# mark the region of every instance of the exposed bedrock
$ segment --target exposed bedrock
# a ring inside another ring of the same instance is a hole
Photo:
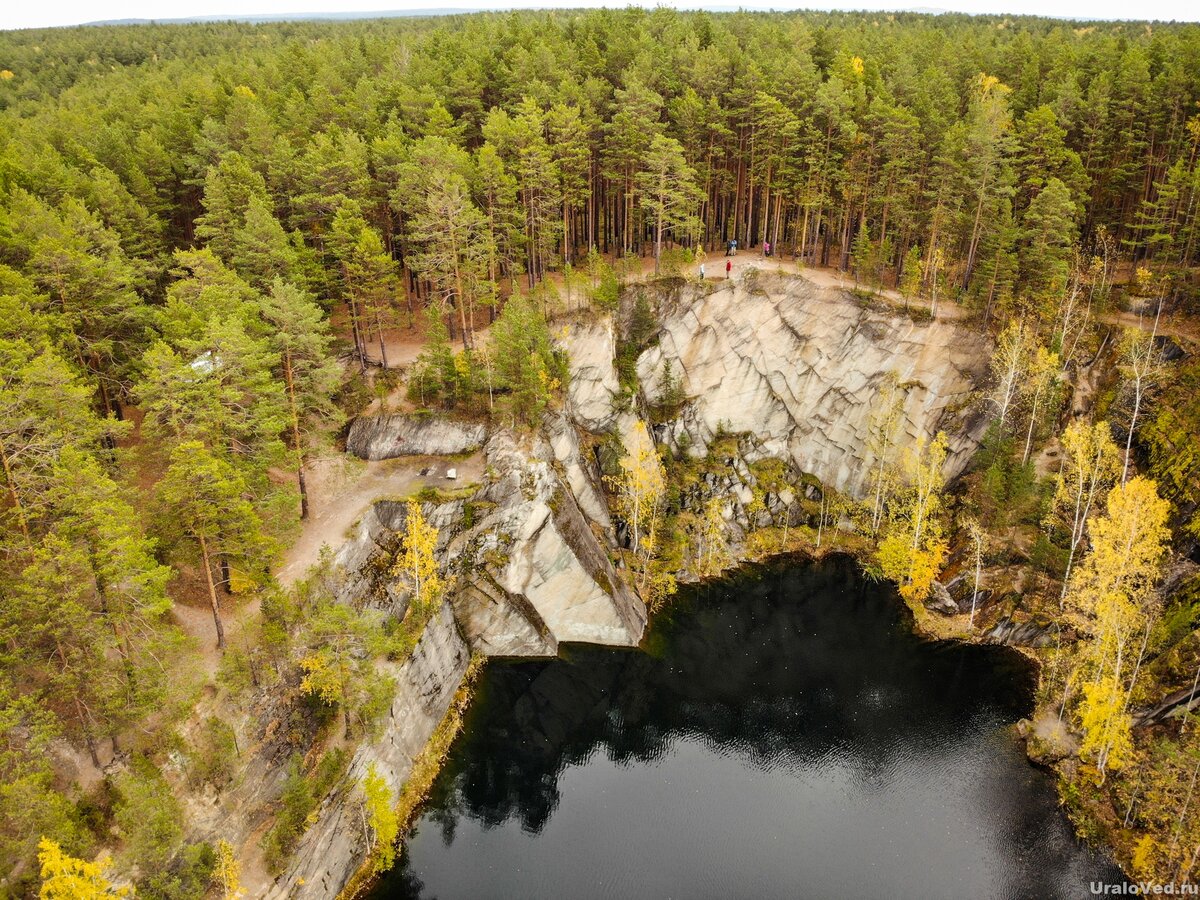
[[[363,839],[361,803],[353,786],[361,782],[372,763],[395,793],[409,776],[415,760],[446,713],[467,669],[471,652],[456,627],[448,605],[444,604],[427,625],[410,658],[390,672],[397,681],[397,690],[378,739],[358,747],[350,765],[345,788],[331,793],[321,806],[316,823],[308,829],[284,875],[275,881],[263,895],[270,900],[293,898],[335,899],[365,859],[367,848]]]
[[[636,359],[640,396],[623,396],[617,373],[618,329],[610,317],[573,325],[564,338],[572,365],[565,409],[549,414],[536,434],[524,435],[429,417],[392,415],[359,418],[350,429],[347,450],[363,458],[461,453],[483,446],[487,462],[485,481],[470,497],[422,503],[423,514],[440,530],[437,549],[453,587],[408,661],[392,670],[399,687],[379,737],[357,749],[347,781],[325,801],[284,876],[257,897],[333,900],[366,856],[355,786],[372,763],[398,789],[450,704],[473,652],[489,656],[548,656],[570,641],[632,646],[641,641],[647,609],[611,562],[617,535],[600,480],[601,453],[631,452],[648,409],[656,413],[650,432],[657,442],[703,456],[721,431],[739,436],[721,445],[728,456],[691,487],[705,496],[680,499],[685,505],[720,496],[734,553],[751,529],[799,521],[798,484],[812,498],[818,490],[809,475],[848,494],[862,496],[871,462],[872,413],[889,372],[904,386],[903,418],[895,443],[902,446],[945,430],[951,442],[946,474],[961,472],[986,426],[986,415],[970,399],[987,369],[986,341],[951,322],[916,323],[898,314],[867,308],[854,297],[797,278],[761,277],[717,286],[681,285],[654,293],[661,329]],[[402,618],[410,598],[392,569],[407,514],[406,502],[381,499],[361,520],[334,558],[342,603],[380,608]],[[755,475],[759,462],[775,457],[787,468],[783,485],[766,491]],[[664,372],[668,360],[684,399],[663,418]]]
[[[347,451],[363,459],[377,460],[416,455],[451,455],[470,452],[479,449],[486,437],[486,428],[482,424],[456,421],[427,415],[384,415],[380,416],[361,416],[352,423],[346,442]]]
[[[660,330],[636,363],[642,396],[650,407],[662,404],[667,363],[685,399],[677,414],[655,428],[656,440],[677,449],[683,442],[693,456],[703,456],[717,432],[753,434],[757,445],[747,461],[769,456],[786,460],[841,492],[860,497],[867,491],[873,410],[879,407],[888,375],[893,372],[903,391],[903,418],[896,443],[903,446],[945,430],[950,441],[946,475],[959,474],[977,447],[988,422],[986,411],[971,399],[988,370],[989,346],[983,337],[950,321],[917,322],[897,312],[869,308],[855,296],[796,277],[760,275],[749,282],[731,281],[713,285],[684,285],[659,299]],[[604,397],[612,397],[616,374],[598,364],[592,353],[572,369],[571,401],[577,421],[584,427],[612,425],[599,413]],[[604,325],[576,335],[570,349],[602,340]]]

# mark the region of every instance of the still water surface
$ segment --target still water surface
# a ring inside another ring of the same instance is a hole
[[[1016,900],[1089,897],[1089,882],[1123,880],[1110,862],[1077,842],[1056,803],[1052,779],[1029,765],[1007,727],[1029,711],[1032,674],[1024,660],[1010,650],[926,641],[914,635],[891,588],[866,582],[846,559],[813,565],[785,562],[747,569],[727,581],[687,591],[654,623],[641,652],[572,646],[556,661],[489,663],[464,730],[407,845],[402,863],[373,893],[372,900],[522,898],[597,900],[616,898],[1010,898]]]

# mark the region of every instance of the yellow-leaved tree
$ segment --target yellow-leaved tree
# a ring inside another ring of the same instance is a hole
[[[930,443],[921,438],[914,449],[906,456],[903,483],[905,488],[897,491],[887,510],[887,531],[877,550],[877,559],[884,576],[897,583],[902,597],[917,611],[918,606],[928,595],[945,559],[947,546],[939,516],[942,507],[943,471],[947,450],[947,437],[940,432]]]
[[[42,883],[39,893],[40,900],[105,900],[132,896],[132,889],[127,887],[116,887],[108,879],[108,859],[103,857],[94,863],[72,857],[66,854],[58,843],[42,837],[39,843],[38,858]]]
[[[713,497],[708,500],[699,519],[696,535],[696,554],[697,572],[702,578],[718,574],[733,563],[725,533],[724,503],[720,497]]]
[[[363,817],[365,837],[372,854],[372,866],[375,873],[385,872],[394,865],[396,844],[399,834],[399,819],[395,807],[395,798],[385,779],[380,775],[375,764],[371,763],[362,784],[363,798]]]
[[[1068,592],[1068,605],[1076,625],[1090,640],[1082,647],[1076,675],[1081,680],[1083,696],[1076,713],[1084,733],[1081,753],[1093,756],[1102,781],[1107,771],[1120,769],[1132,753],[1130,704],[1151,628],[1158,615],[1158,599],[1154,589],[1170,535],[1168,525],[1169,503],[1158,496],[1154,481],[1138,476],[1115,488],[1109,495],[1105,514],[1093,520],[1089,530],[1091,549],[1072,576]]]
[[[1064,573],[1060,607],[1065,599],[1075,557],[1084,537],[1086,523],[1094,507],[1103,500],[1105,494],[1114,482],[1120,468],[1119,451],[1112,439],[1110,425],[1103,421],[1090,425],[1079,420],[1073,420],[1059,439],[1063,449],[1063,462],[1055,478],[1055,491],[1052,501],[1051,516],[1060,518],[1070,532],[1068,559]]]
[[[216,853],[216,864],[214,874],[222,889],[222,900],[239,900],[246,895],[246,891],[240,885],[241,866],[233,846],[227,841],[222,839],[217,842]]]
[[[420,504],[414,500],[408,500],[402,552],[395,568],[396,574],[407,579],[413,592],[413,609],[419,612],[431,606],[441,594],[442,582],[435,553],[439,531],[436,527],[427,522],[422,512]]]
[[[631,549],[641,564],[641,577],[639,586],[644,590],[649,577],[649,560],[654,551],[666,483],[665,469],[644,423],[639,419],[630,436],[626,455],[620,459],[621,474],[611,481],[617,493],[617,511],[630,529]]]

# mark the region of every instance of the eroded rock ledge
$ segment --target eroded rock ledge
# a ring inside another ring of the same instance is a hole
[[[988,420],[983,408],[970,400],[988,370],[989,346],[983,337],[950,321],[916,322],[894,311],[871,309],[850,293],[816,286],[802,278],[761,275],[750,284],[726,281],[714,286],[686,285],[660,302],[661,327],[653,345],[639,356],[637,368],[643,396],[650,405],[662,403],[667,364],[686,401],[675,417],[656,428],[656,439],[676,449],[684,445],[692,456],[703,456],[716,433],[752,433],[758,442],[755,455],[785,459],[840,492],[859,498],[866,492],[871,462],[872,413],[882,404],[881,390],[888,375],[893,373],[903,392],[902,446],[945,430],[950,441],[946,475],[958,475],[977,448]],[[580,384],[572,396],[583,408],[595,405],[594,391]]]

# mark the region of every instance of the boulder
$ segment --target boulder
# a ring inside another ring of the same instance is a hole
[[[380,416],[360,416],[352,423],[346,442],[347,451],[365,460],[379,460],[412,455],[448,455],[466,453],[479,449],[486,438],[486,427],[482,424],[457,421],[431,416],[384,415]]]

